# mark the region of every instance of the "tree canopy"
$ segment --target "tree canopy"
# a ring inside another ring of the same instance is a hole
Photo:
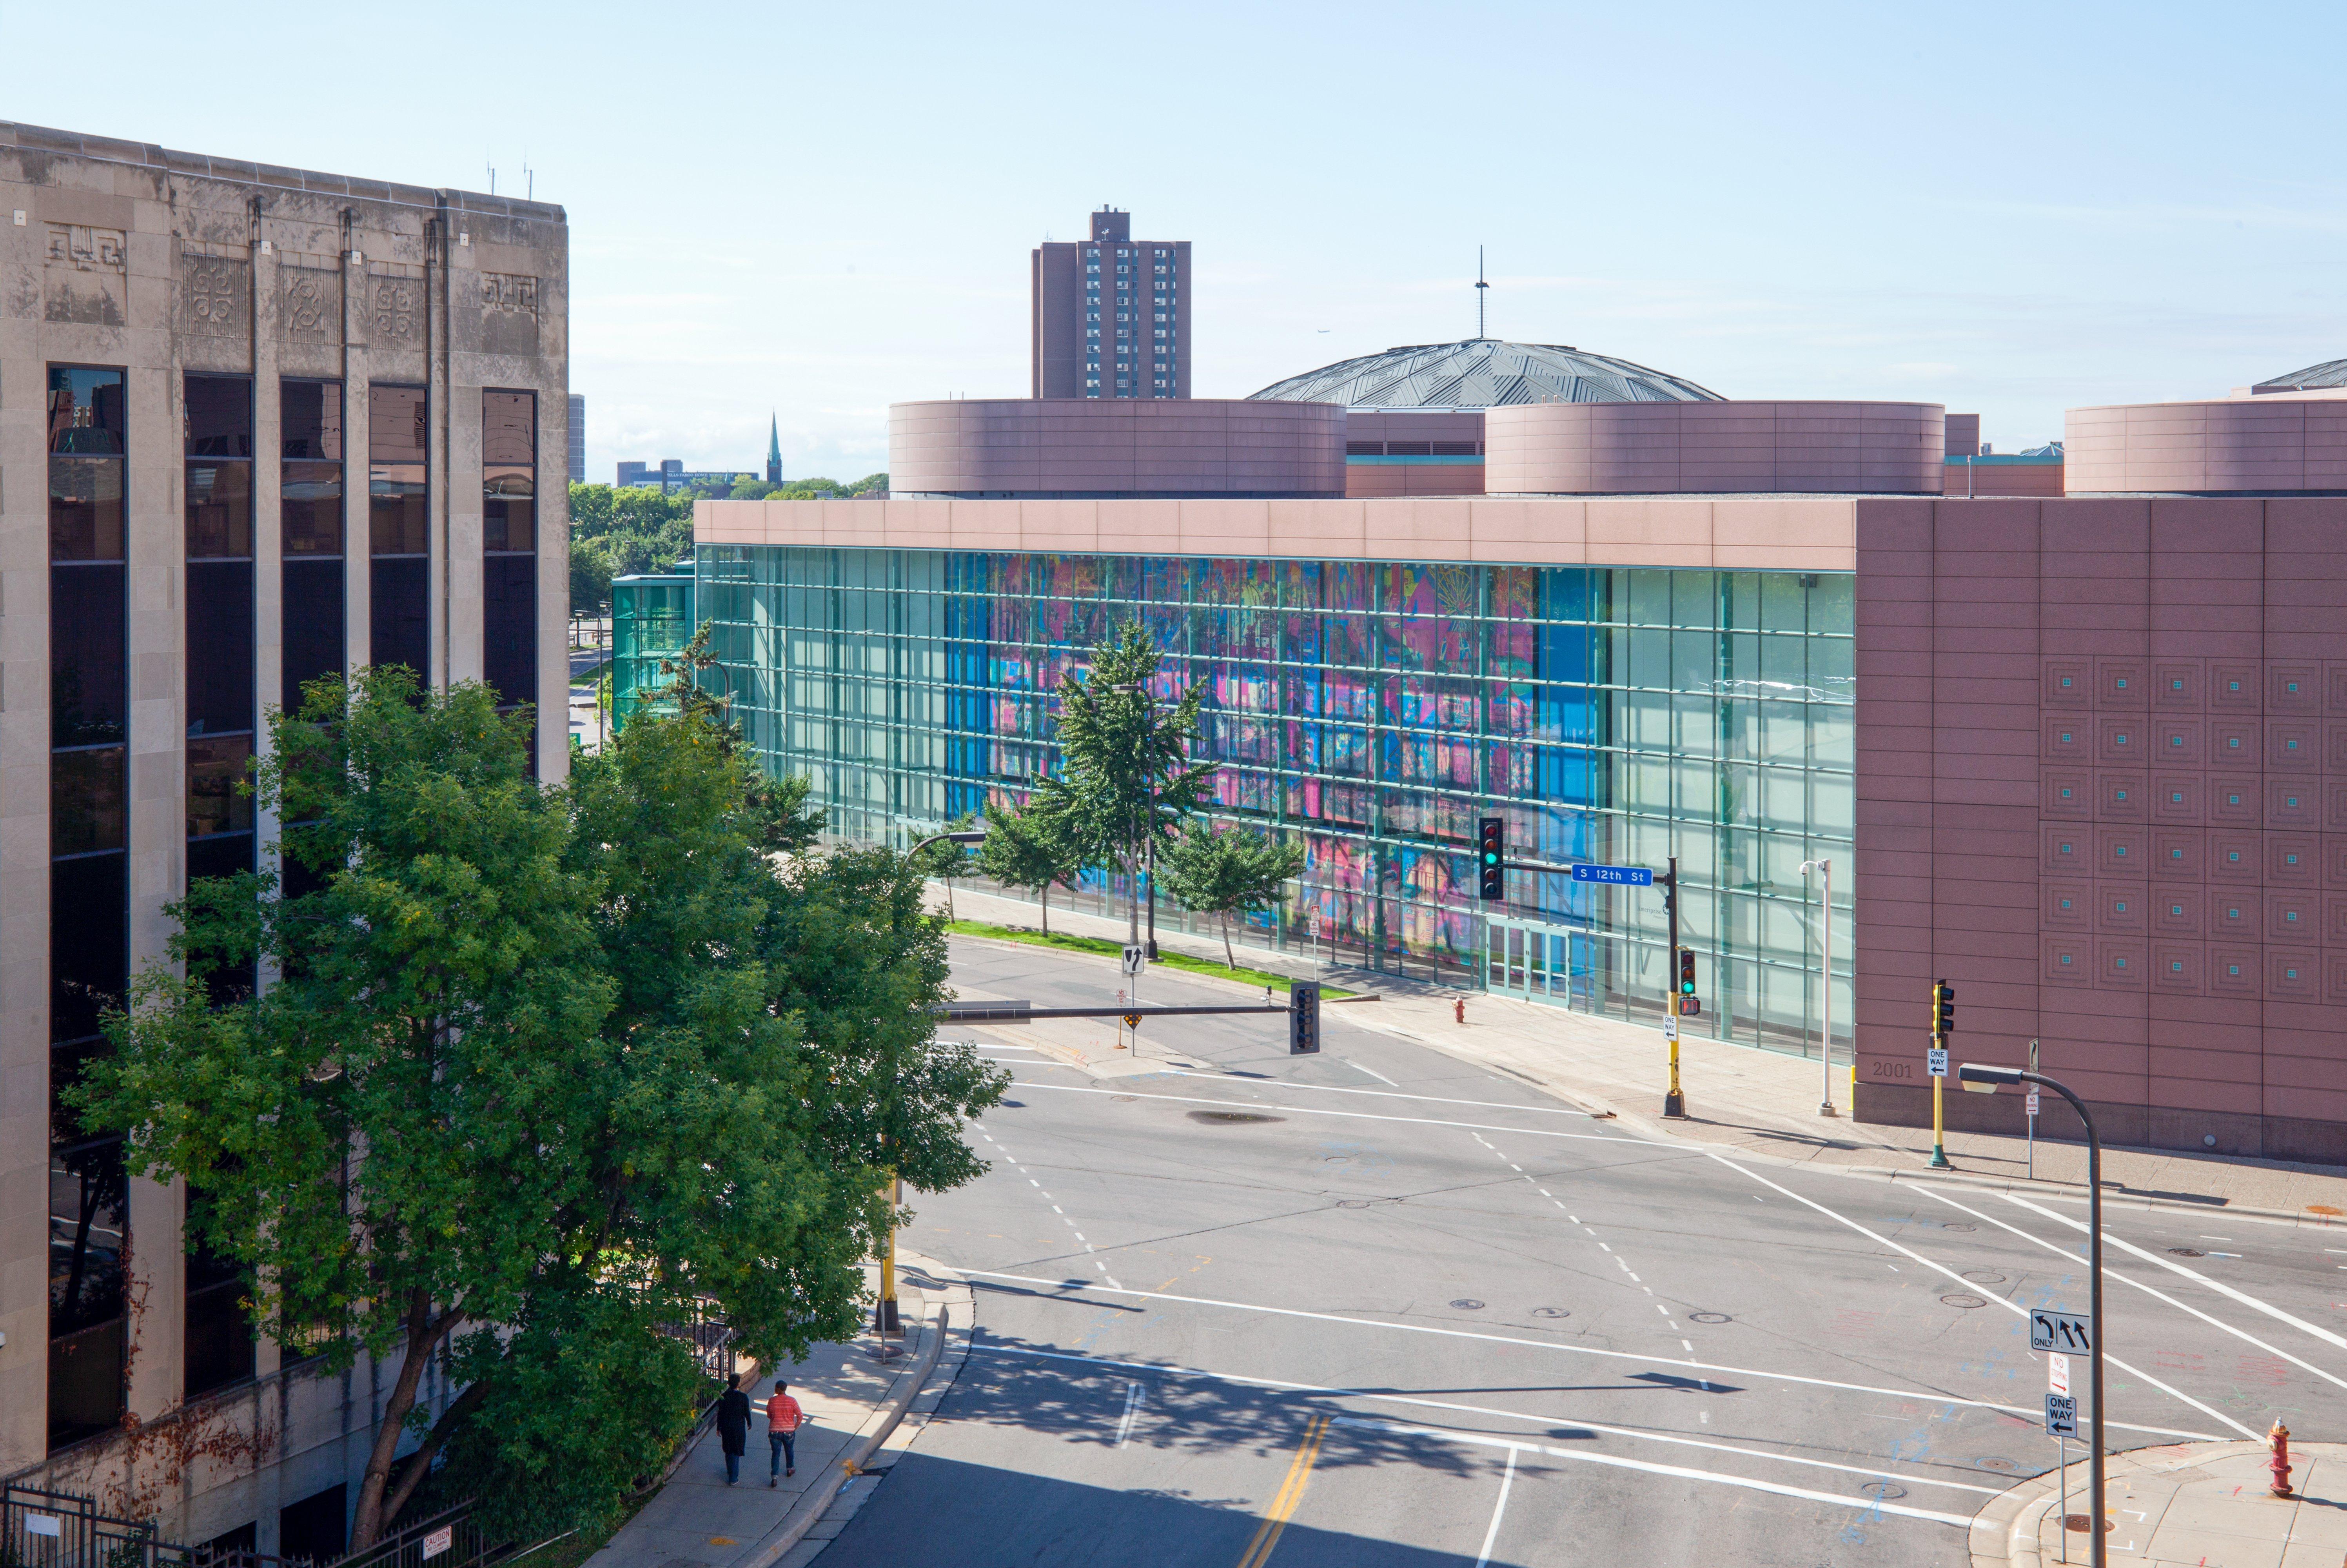
[[[190,1181],[199,1240],[245,1268],[257,1322],[284,1344],[337,1365],[402,1354],[357,1501],[354,1542],[369,1542],[454,1444],[499,1528],[547,1529],[610,1516],[648,1453],[690,1421],[695,1373],[684,1348],[660,1331],[706,1306],[733,1325],[753,1355],[779,1358],[856,1330],[868,1258],[888,1218],[883,1169],[932,1192],[982,1173],[959,1124],[1000,1098],[1002,1076],[967,1050],[931,1041],[948,968],[940,928],[921,914],[921,878],[887,850],[777,861],[768,854],[743,753],[706,711],[641,716],[555,789],[526,776],[529,714],[500,715],[484,686],[421,693],[405,670],[313,683],[300,716],[270,714],[273,747],[256,784],[311,891],[248,874],[173,907],[186,973],[149,968],[77,1095],[91,1126],[128,1131],[132,1171]],[[223,1005],[207,992],[208,969],[256,956],[281,979],[261,994]],[[416,1393],[430,1356],[445,1348],[456,1397],[436,1414]]]
[[[1237,827],[1216,832],[1201,829],[1183,834],[1162,857],[1159,873],[1169,893],[1181,904],[1195,913],[1220,916],[1227,965],[1236,968],[1232,944],[1232,917],[1278,905],[1286,883],[1304,867],[1307,851],[1300,843],[1278,843],[1263,835]]]
[[[1036,891],[1041,903],[1042,931],[1049,934],[1049,890],[1055,884],[1072,886],[1084,868],[1082,854],[1048,797],[1037,797],[1018,807],[1005,808],[989,803],[985,813],[987,836],[977,853],[979,872],[1005,886]]]

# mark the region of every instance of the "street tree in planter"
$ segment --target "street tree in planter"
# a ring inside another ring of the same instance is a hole
[[[1072,886],[1083,869],[1082,856],[1065,824],[1046,799],[1039,796],[1018,807],[1005,808],[989,804],[986,811],[986,836],[978,852],[979,872],[1008,887],[1036,890],[1041,906],[1041,929],[1049,935],[1049,889],[1056,884]]]
[[[540,788],[524,771],[530,715],[501,716],[483,686],[420,693],[405,671],[373,671],[350,692],[316,682],[299,718],[272,712],[272,747],[257,791],[315,889],[291,897],[268,876],[211,885],[174,909],[185,978],[160,965],[142,974],[77,1096],[89,1125],[128,1131],[132,1170],[202,1189],[200,1240],[245,1267],[258,1323],[333,1368],[398,1357],[355,1504],[354,1545],[377,1539],[446,1449],[462,1460],[495,1528],[524,1534],[610,1518],[644,1460],[690,1423],[695,1369],[661,1327],[711,1302],[762,1358],[855,1333],[868,1257],[888,1211],[877,1190],[884,1157],[917,1187],[952,1186],[983,1168],[960,1143],[959,1121],[999,1098],[1000,1076],[965,1050],[924,1049],[946,971],[943,947],[899,858],[797,863],[780,873],[765,853],[742,756],[704,714],[641,718],[559,788]],[[203,985],[209,968],[257,955],[282,978],[259,996],[221,1006]],[[456,1396],[438,1410],[419,1398],[423,1371],[443,1353]]]
[[[1203,804],[1215,764],[1188,761],[1189,748],[1199,737],[1198,716],[1204,687],[1194,684],[1170,702],[1159,702],[1147,690],[1162,666],[1162,651],[1139,625],[1127,622],[1092,649],[1090,671],[1062,678],[1055,737],[1061,752],[1061,770],[1041,779],[1035,794],[1062,822],[1083,866],[1122,873],[1128,877],[1130,941],[1140,942],[1140,873],[1153,851],[1163,852]]]
[[[1303,844],[1275,842],[1266,835],[1235,827],[1214,833],[1202,827],[1179,836],[1163,858],[1161,872],[1170,895],[1192,912],[1220,916],[1228,967],[1236,968],[1232,942],[1232,917],[1278,906],[1286,882],[1301,872],[1307,856]]]

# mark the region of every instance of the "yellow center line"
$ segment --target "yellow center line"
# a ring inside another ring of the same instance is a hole
[[[1299,1504],[1331,1417],[1323,1415],[1311,1418],[1282,1485],[1263,1515],[1261,1524],[1239,1561],[1236,1568],[1264,1568],[1287,1522]]]

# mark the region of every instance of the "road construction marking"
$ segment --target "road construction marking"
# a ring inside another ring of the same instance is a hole
[[[1099,1287],[1077,1282],[964,1267],[959,1272],[973,1277],[999,1279],[1061,1291],[1082,1291],[1154,1299],[1374,1328],[1532,1348],[1559,1353],[1619,1359],[1752,1378],[1952,1406],[1993,1409],[2037,1419],[2043,1413],[2039,1409],[1952,1396],[1930,1389],[1887,1388],[1790,1374],[1419,1324],[1402,1323],[1266,1305],[1190,1296],[1166,1292]],[[2110,1420],[2108,1426],[2172,1437],[2210,1441],[2222,1440],[2204,1432]]]
[[[2280,1308],[2167,1258],[2162,1257],[2111,1234],[2106,1225],[2104,1232],[2106,1241],[2145,1260],[2197,1281],[2248,1307],[2296,1327],[2339,1348],[2347,1349],[2347,1337],[2299,1317]],[[2087,1228],[2085,1223],[2069,1219],[2011,1194],[2002,1194],[2008,1201],[2084,1233]],[[2248,1433],[2244,1434],[2261,1439],[2262,1434]]]
[[[1237,1568],[1262,1568],[1300,1501],[1331,1418],[1321,1414],[1311,1419],[1281,1487],[1263,1516],[1262,1523],[1237,1564]]]
[[[1481,1417],[1504,1419],[1546,1428],[1566,1425],[1624,1439],[1692,1448],[1760,1460],[1963,1491],[1986,1497],[1999,1496],[2006,1489],[1778,1452],[1710,1440],[1445,1400],[1207,1370],[1170,1364],[1137,1363],[1077,1353],[1048,1351],[979,1342],[971,1345],[971,1352],[1068,1362],[1100,1368],[1232,1383],[1324,1398],[1356,1399]]]
[[[2272,1355],[2291,1362],[2342,1389],[2347,1389],[2347,1381],[2331,1373],[2124,1273],[2106,1268],[2107,1276],[2131,1285],[2151,1296]],[[2027,1232],[1956,1201],[1931,1187],[1922,1188],[1931,1195],[1983,1221],[2066,1258],[2075,1255],[2055,1243]]]
[[[1518,1450],[1512,1446],[1508,1450],[1500,1492],[1474,1568],[1487,1568],[1490,1561],[1512,1487]]]
[[[1959,1273],[1885,1237],[1850,1218],[1706,1149],[1706,1156],[1829,1217],[1877,1243],[1946,1276],[1961,1289],[1969,1289],[1970,1284]],[[2256,1440],[2259,1435],[2231,1418],[2105,1351],[2105,1359],[2237,1431],[2244,1438]],[[2028,1309],[2021,1304],[1998,1296],[1987,1298],[2026,1319]]]

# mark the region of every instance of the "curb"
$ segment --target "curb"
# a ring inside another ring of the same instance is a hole
[[[1973,1519],[1968,1543],[1972,1568],[2041,1568],[2045,1563],[2040,1538],[2045,1515],[2056,1504],[2062,1491],[2062,1471],[2050,1469],[2040,1476],[2020,1482],[1989,1501]],[[2106,1458],[2106,1485],[2133,1475],[2190,1468],[2216,1460],[2267,1453],[2264,1443],[2232,1440],[2225,1442],[2169,1444],[2110,1453]],[[2074,1511],[2086,1507],[2089,1461],[2083,1458],[2070,1464],[2068,1491]],[[2071,1554],[2072,1564],[2082,1564],[2086,1559],[2084,1541]]]
[[[781,1522],[741,1563],[739,1568],[771,1568],[805,1538],[833,1507],[842,1491],[861,1473],[866,1463],[899,1424],[936,1368],[949,1328],[949,1307],[940,1292],[922,1329],[927,1343],[917,1370],[899,1379],[898,1389],[866,1420],[867,1434],[847,1454],[827,1465],[825,1473],[808,1488]],[[898,1250],[899,1268],[909,1260],[942,1281],[958,1284],[962,1277],[928,1259]]]

